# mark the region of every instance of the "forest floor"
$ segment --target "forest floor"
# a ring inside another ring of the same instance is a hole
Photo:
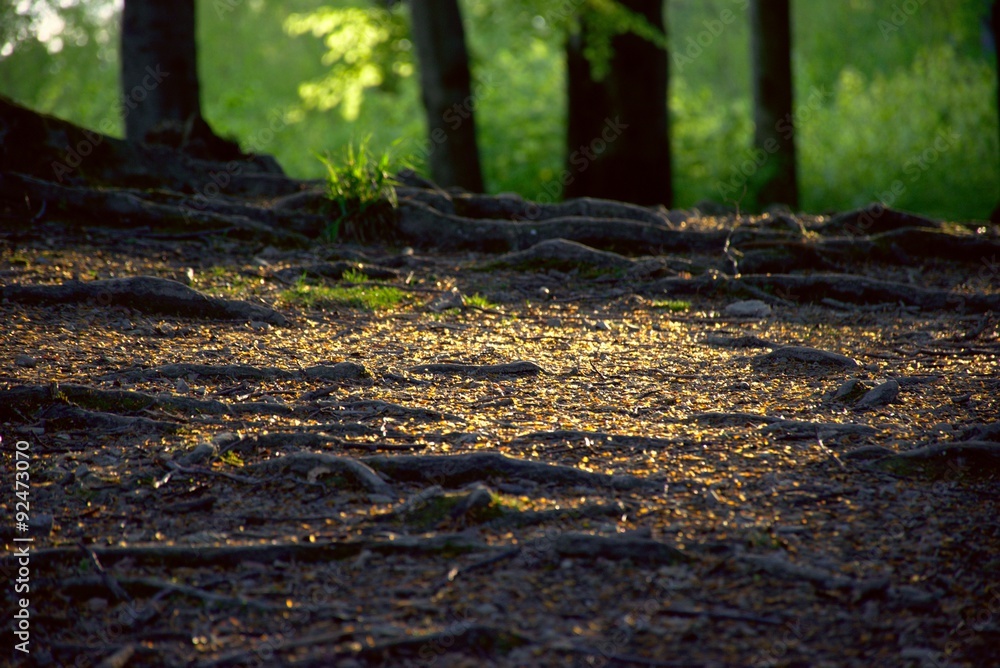
[[[0,275],[0,428],[3,476],[5,649],[26,597],[30,621],[30,655],[11,649],[0,660],[29,665],[186,666],[803,666],[1000,666],[1000,478],[996,464],[1000,402],[1000,333],[989,309],[912,306],[893,299],[798,301],[792,291],[759,290],[765,306],[708,287],[678,295],[671,287],[726,257],[691,254],[656,258],[658,273],[497,261],[495,255],[336,245],[287,250],[213,233],[170,235],[43,223],[3,235]],[[204,294],[267,307],[245,320],[154,313],[142,296],[120,302],[113,290],[39,304],[10,287],[138,276],[174,279]],[[856,265],[856,275],[997,298],[998,274],[945,262]],[[15,594],[15,550],[28,545],[30,592]],[[30,502],[28,530],[13,524],[20,502]]]

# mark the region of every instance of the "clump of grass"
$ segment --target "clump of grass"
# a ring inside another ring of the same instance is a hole
[[[318,156],[327,171],[326,187],[331,206],[331,220],[324,232],[324,237],[330,241],[343,239],[365,243],[376,241],[390,241],[394,235],[397,200],[394,188],[396,182],[392,172],[392,159],[388,150],[379,154],[372,153],[367,137],[355,146],[353,142],[348,144],[340,160],[336,162],[328,156]]]
[[[465,306],[473,307],[481,309],[496,309],[497,305],[493,303],[483,296],[478,293],[472,295],[463,297],[463,302]]]
[[[407,295],[396,287],[380,285],[372,286],[354,284],[346,286],[314,286],[301,279],[292,287],[282,292],[281,297],[286,303],[299,305],[308,308],[322,308],[330,306],[344,306],[371,311],[389,310],[402,303]],[[368,280],[362,273],[363,280]]]
[[[341,280],[350,283],[364,283],[369,281],[369,277],[358,269],[349,269],[341,275]]]
[[[690,302],[682,300],[654,300],[651,305],[653,309],[663,310],[667,310],[671,312],[679,312],[689,310],[691,306]]]

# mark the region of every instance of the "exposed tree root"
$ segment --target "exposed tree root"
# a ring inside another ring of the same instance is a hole
[[[373,469],[394,480],[416,482],[456,487],[473,482],[485,481],[494,478],[516,481],[528,480],[541,484],[584,486],[596,489],[610,489],[625,490],[661,486],[663,482],[623,474],[609,475],[588,472],[566,466],[546,464],[507,457],[496,453],[475,453],[459,455],[441,456],[400,455],[363,457],[362,461]]]
[[[331,381],[356,380],[369,378],[370,374],[363,365],[351,362],[343,362],[333,365],[317,365],[303,369],[299,372],[273,367],[258,367],[242,364],[212,365],[196,363],[178,363],[149,368],[106,374],[103,379],[119,378],[133,382],[163,378],[177,379],[191,376],[215,380],[229,379],[234,380],[256,381],[293,379],[301,377]]]
[[[163,146],[131,143],[80,127],[69,122],[33,111],[0,96],[0,128],[5,138],[4,149],[0,154],[0,172],[18,172],[59,183],[145,188],[168,188],[176,192],[211,194],[221,189],[230,194],[246,197],[269,197],[296,192],[302,188],[301,182],[285,177],[272,157],[247,155],[244,159],[222,163],[196,159],[178,150]]]
[[[646,254],[656,251],[669,252],[722,250],[726,237],[726,232],[692,232],[676,230],[633,220],[606,218],[574,217],[555,218],[533,222],[515,222],[491,219],[475,219],[446,214],[416,201],[401,201],[399,211],[399,232],[408,242],[425,247],[435,247],[445,250],[476,250],[484,252],[502,252],[526,249],[543,240],[563,239],[609,250]]]
[[[425,373],[451,375],[458,375],[472,377],[527,376],[534,376],[543,372],[542,368],[530,361],[518,361],[493,365],[478,365],[447,363],[426,364],[409,367],[407,370],[413,373]]]
[[[602,447],[648,449],[661,449],[675,447],[679,444],[679,440],[617,434],[605,432],[578,431],[568,430],[557,430],[545,432],[534,432],[518,435],[510,444],[527,445],[541,441],[557,441],[588,442],[594,447]]]
[[[366,550],[378,554],[433,554],[450,555],[473,552],[485,552],[492,549],[481,541],[466,534],[442,534],[424,538],[397,536],[392,540],[335,541],[311,543],[233,545],[217,546],[159,546],[89,547],[106,567],[124,559],[130,559],[137,565],[176,567],[213,565],[235,567],[246,561],[268,563],[278,560],[311,563],[319,561],[339,560],[354,557]],[[32,562],[43,568],[76,563],[80,556],[79,549],[74,548],[49,548],[33,551]],[[16,564],[16,556],[9,555],[0,558],[0,563],[7,565]]]
[[[866,425],[847,423],[826,423],[792,420],[781,420],[767,425],[761,429],[762,433],[774,434],[781,438],[800,439],[813,439],[820,438],[825,439],[847,437],[869,437],[877,434],[878,430]]]
[[[873,465],[880,469],[901,475],[937,479],[945,478],[994,479],[1000,478],[1000,443],[988,441],[963,441],[965,442],[942,443],[902,452],[879,460]]]
[[[320,401],[315,404],[324,410],[324,414],[333,415],[337,417],[369,419],[387,416],[398,418],[432,422],[445,421],[465,421],[462,417],[430,409],[414,408],[379,400],[364,400],[348,402],[334,402]]]
[[[743,296],[764,297],[768,300],[778,301],[778,297],[772,297],[765,291],[772,291],[783,300],[820,303],[827,298],[854,304],[905,304],[929,310],[962,310],[981,312],[1000,310],[1000,294],[960,293],[868,278],[851,274],[823,274],[807,275],[773,274],[769,275],[745,275],[735,278],[718,275],[706,275],[691,279],[675,278],[664,278],[645,286],[642,293],[653,295],[666,293],[672,295],[712,294],[722,292]]]
[[[280,214],[263,207],[221,198],[199,198],[167,191],[148,191],[133,189],[75,187],[62,185],[20,174],[4,174],[0,181],[0,199],[12,200],[19,197],[37,207],[32,213],[40,219],[90,221],[96,225],[134,229],[146,227],[155,232],[170,233],[194,232],[200,235],[211,233],[283,247],[306,247],[310,237],[318,237],[327,223],[323,217],[297,214]]]
[[[11,285],[0,288],[0,298],[26,304],[76,304],[89,301],[105,307],[122,306],[144,313],[156,313],[206,319],[257,321],[283,326],[289,324],[285,317],[273,309],[242,301],[211,297],[175,281],[151,276],[104,279],[87,282],[71,281],[58,285]]]
[[[579,533],[564,533],[558,535],[552,543],[552,549],[561,557],[592,559],[600,558],[614,560],[628,559],[638,564],[651,565],[670,565],[690,561],[692,557],[679,549],[661,542],[650,539],[626,535],[603,536]]]
[[[88,409],[121,413],[132,413],[149,409],[157,409],[188,414],[202,414],[217,415],[229,413],[229,408],[221,402],[212,400],[200,400],[184,397],[165,395],[153,395],[140,392],[123,390],[108,390],[73,384],[22,386],[0,391],[0,420],[12,419],[18,416],[26,418],[41,408],[52,404],[67,403]]]
[[[246,467],[253,472],[262,472],[270,474],[292,472],[306,477],[314,483],[326,474],[337,474],[344,475],[369,492],[388,495],[392,493],[392,488],[381,479],[372,469],[355,459],[322,453],[301,452],[273,458]]]
[[[117,432],[150,433],[158,433],[176,431],[182,425],[176,422],[157,420],[136,416],[124,416],[111,413],[86,410],[69,405],[55,404],[39,413],[36,417],[45,421],[47,429],[81,429]]]

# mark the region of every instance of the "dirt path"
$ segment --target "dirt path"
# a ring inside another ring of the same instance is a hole
[[[286,251],[214,233],[171,235],[45,224],[5,234],[0,266],[0,422],[5,518],[15,518],[16,442],[29,444],[31,532],[31,661],[38,665],[221,666],[983,666],[1000,665],[1000,516],[997,469],[1000,343],[993,305],[1000,296],[995,259],[954,255],[918,263],[888,260],[919,253],[898,239],[868,250],[833,242],[803,250],[763,229],[725,247],[643,258],[604,255],[560,242],[507,256],[338,246]],[[758,263],[739,278],[724,277],[734,262]],[[26,533],[4,524],[9,551]],[[4,588],[4,610],[17,609],[12,584]],[[0,567],[13,584],[16,562],[7,555]],[[142,275],[178,283],[110,281]],[[711,233],[732,241],[732,228],[720,223]],[[832,276],[849,265],[854,279]],[[798,272],[806,263],[827,273]]]

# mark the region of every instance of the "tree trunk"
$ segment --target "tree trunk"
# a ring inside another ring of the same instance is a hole
[[[472,192],[482,192],[484,188],[476,138],[475,113],[476,100],[472,94],[468,55],[460,10],[457,0],[415,0],[410,3],[413,40],[419,65],[423,101],[428,119],[428,161],[433,179],[443,186],[458,186]]]
[[[567,164],[561,178],[564,198],[588,196],[620,200],[641,204],[663,204],[670,207],[673,199],[667,105],[668,65],[666,52],[650,41],[633,34],[619,35],[612,39],[613,54],[608,75],[598,82],[592,78],[590,64],[584,55],[587,45],[588,15],[579,16],[579,30],[568,37],[566,46],[568,102],[567,141]],[[622,5],[646,18],[649,23],[666,32],[662,0],[621,0]]]
[[[752,55],[752,78],[755,125],[755,146],[758,154],[767,156],[758,177],[757,205],[762,206],[774,203],[783,203],[795,209],[800,205],[796,172],[796,155],[793,116],[793,90],[791,60],[791,39],[790,0],[751,0],[750,9]]]
[[[124,116],[126,139],[131,142],[159,143],[183,150],[198,157],[220,160],[231,160],[245,157],[235,142],[219,138],[201,116],[195,25],[195,0],[179,0],[172,2],[157,0],[126,0],[122,13],[121,54],[122,112]]]

